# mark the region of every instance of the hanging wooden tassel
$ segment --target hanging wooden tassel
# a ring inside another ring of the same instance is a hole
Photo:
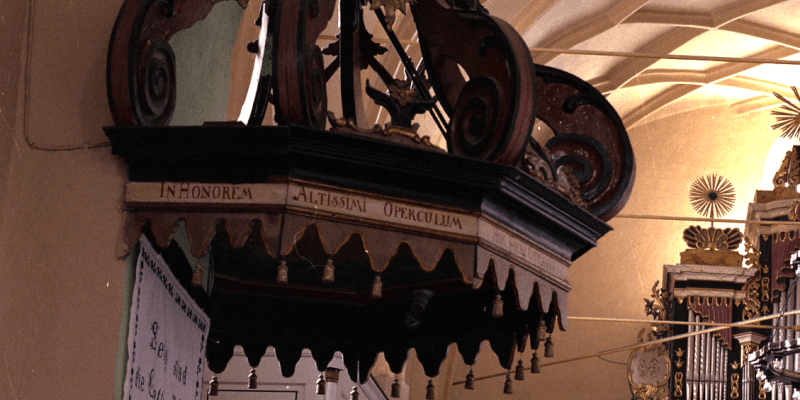
[[[510,377],[510,374],[507,374],[504,382],[504,386],[503,393],[506,394],[513,394],[513,390],[512,381]]]
[[[378,299],[382,297],[382,286],[383,286],[380,275],[376,275],[372,283],[371,297],[374,299]]]
[[[426,395],[425,399],[428,400],[434,400],[435,398],[435,389],[432,380],[429,380],[428,384],[426,388]]]
[[[470,390],[474,390],[474,387],[475,377],[473,373],[471,366],[470,369],[466,377],[465,384],[465,389]]]
[[[524,380],[524,372],[523,361],[520,359],[518,362],[515,372],[515,374],[514,379],[520,381]]]
[[[353,386],[353,387],[350,393],[350,400],[359,400],[359,394],[357,386]]]
[[[545,343],[545,352],[544,356],[550,358],[554,357],[554,344],[551,338],[551,336],[548,336]]]
[[[498,318],[503,317],[503,308],[504,304],[500,294],[498,293],[493,301],[492,315],[493,317]]]
[[[316,389],[315,393],[319,395],[324,395],[326,392],[326,382],[322,373],[320,373],[317,380],[316,381]]]
[[[334,282],[334,273],[335,267],[334,267],[332,259],[328,259],[326,263],[323,267],[322,281],[326,283],[330,283]]]
[[[541,373],[540,367],[539,364],[539,359],[536,352],[534,352],[532,356],[531,365],[531,372],[536,374]]]
[[[278,283],[284,283],[282,284],[288,283],[288,268],[286,262],[287,261],[281,260],[278,267],[277,268],[277,279],[276,279]]]
[[[191,281],[191,285],[194,287],[202,287],[203,281],[203,271],[202,266],[198,263],[195,267],[193,271]]]
[[[219,383],[216,375],[214,375],[209,382],[209,386],[208,393],[209,396],[218,396],[219,387]]]
[[[391,386],[391,395],[389,395],[393,398],[399,398],[400,396],[400,388],[401,390],[398,379],[399,378],[395,378],[393,383]]]
[[[250,389],[256,389],[257,387],[257,377],[255,369],[251,369],[249,374],[248,377],[248,381],[247,388]]]
[[[547,336],[547,331],[546,324],[544,320],[540,320],[539,323],[537,330],[537,334],[536,339],[537,341],[541,341],[546,340]]]
[[[326,383],[338,383],[339,379],[339,374],[340,370],[335,368],[327,368],[325,371],[325,377]]]

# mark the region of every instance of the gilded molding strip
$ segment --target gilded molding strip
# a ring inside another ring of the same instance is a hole
[[[674,377],[674,390],[673,394],[675,398],[679,398],[683,397],[683,384],[684,374],[680,371],[676,371]],[[676,358],[675,363],[676,368],[680,369],[684,366],[683,356],[685,353],[682,348],[677,348],[675,351]]]

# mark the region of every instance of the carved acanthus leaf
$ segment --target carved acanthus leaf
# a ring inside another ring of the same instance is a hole
[[[669,398],[669,393],[666,387],[659,387],[651,385],[643,385],[633,390],[634,400],[665,400]]]
[[[580,189],[580,185],[571,168],[565,165],[560,166],[554,171],[553,167],[550,161],[551,157],[547,149],[539,145],[535,140],[530,139],[520,166],[539,181],[562,194],[573,203],[583,208],[587,206],[581,195]]]
[[[748,320],[762,315],[762,310],[760,297],[761,291],[761,279],[762,269],[759,263],[760,251],[751,243],[749,239],[745,239],[745,264],[750,268],[755,268],[757,273],[745,283],[744,292],[745,290],[744,308],[742,314],[742,320]]]
[[[657,321],[664,321],[670,319],[670,311],[669,306],[672,298],[670,294],[662,289],[658,289],[659,281],[656,281],[652,288],[651,300],[645,299],[645,311],[647,315],[651,315]],[[664,337],[668,334],[670,327],[666,324],[656,324],[652,327],[653,335],[658,338]]]
[[[781,165],[775,175],[773,181],[774,186],[776,189],[784,187],[792,187],[797,186],[800,182],[800,150],[797,146],[791,150],[786,152],[785,158],[782,161]]]

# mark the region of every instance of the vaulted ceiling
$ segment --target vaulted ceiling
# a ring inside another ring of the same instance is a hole
[[[794,85],[800,50],[800,2],[776,0],[739,1],[729,0],[695,1],[649,0],[609,0],[587,1],[565,0],[524,0],[510,1],[489,0],[485,6],[496,15],[511,22],[530,46],[534,62],[566,70],[588,81],[608,96],[629,128],[648,118],[656,119],[687,109],[723,103],[730,105],[739,113],[747,113],[779,104],[772,91],[790,96],[789,86]]]

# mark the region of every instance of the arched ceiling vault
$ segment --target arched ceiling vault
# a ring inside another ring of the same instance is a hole
[[[749,112],[779,104],[770,94],[775,91],[789,96],[788,87],[795,84],[790,73],[762,74],[758,70],[768,60],[780,60],[800,54],[800,30],[791,15],[800,15],[800,1],[780,0],[736,1],[729,0],[674,2],[663,0],[595,0],[584,6],[573,0],[518,0],[511,3],[519,3],[519,13],[510,20],[531,46],[534,62],[541,64],[550,64],[577,74],[587,80],[616,103],[626,125],[630,127],[649,117],[657,117],[660,110],[690,96],[704,96],[710,86],[742,89],[734,91],[736,98],[727,99],[740,112]],[[666,60],[651,55],[671,55],[675,54],[745,59],[740,61],[701,62],[689,60]],[[617,53],[643,55],[617,57],[559,54],[556,50],[610,50]],[[491,12],[495,5],[509,8],[507,1],[489,0],[485,5]],[[658,90],[628,90],[645,85],[659,86]],[[552,50],[538,53],[537,49]],[[568,14],[562,10],[576,10]],[[595,60],[600,57],[608,60]]]

